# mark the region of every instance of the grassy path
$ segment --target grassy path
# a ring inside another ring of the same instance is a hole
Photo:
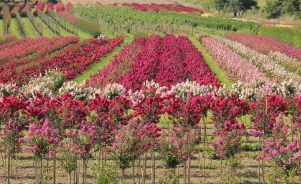
[[[37,32],[28,18],[24,17],[25,18],[21,18],[25,26],[24,27],[25,37],[28,38],[35,38],[39,37],[39,36],[38,32]]]
[[[127,36],[124,41],[120,46],[115,48],[114,51],[107,55],[107,57],[103,58],[100,62],[92,64],[85,72],[80,75],[79,75],[74,79],[72,80],[79,83],[89,78],[91,74],[92,75],[95,74],[98,70],[102,69],[104,66],[108,64],[115,54],[116,54],[122,49],[125,44],[129,43],[133,40],[132,36]]]
[[[37,23],[43,26],[43,37],[48,37],[50,38],[58,36],[59,35],[57,35],[51,31],[43,21],[38,17],[36,17],[35,20]]]
[[[3,35],[3,20],[0,20],[0,35]]]
[[[21,38],[24,37],[20,34],[19,29],[17,24],[18,24],[16,19],[14,18],[12,18],[11,21],[9,28],[9,33],[13,35],[17,35],[19,37],[17,38]]]
[[[202,55],[207,63],[211,69],[212,73],[214,73],[221,82],[222,86],[223,85],[225,84],[227,87],[231,87],[232,83],[228,78],[224,72],[215,62],[212,58],[205,50],[200,43],[196,40],[194,36],[189,36],[190,41],[195,45],[202,54]]]
[[[87,39],[92,38],[92,36],[84,32],[79,29],[78,32],[78,36],[82,39]]]

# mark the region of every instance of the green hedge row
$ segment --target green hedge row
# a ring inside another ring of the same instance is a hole
[[[301,49],[301,27],[284,27],[266,26],[261,26],[259,30],[259,35],[261,35],[275,39],[279,41],[289,43],[299,49]]]
[[[169,11],[165,10],[161,10],[157,12],[152,10],[143,11],[132,9],[131,7],[119,6],[94,7],[80,6],[70,8],[72,13],[93,22],[98,23],[100,19],[105,22],[112,24],[120,24],[128,21],[137,22],[143,22],[158,23],[163,22],[168,24],[187,25],[195,27],[203,27],[220,30],[228,30],[232,31],[243,30],[248,30],[249,33],[257,34],[260,25],[257,23],[249,21],[244,21],[224,18],[214,17],[205,17],[193,16],[188,14]]]

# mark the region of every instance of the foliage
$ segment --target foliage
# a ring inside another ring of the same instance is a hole
[[[246,29],[252,32],[256,32],[258,28],[258,23],[253,22],[249,21],[244,21],[214,17],[196,17],[192,15],[175,12],[165,10],[161,10],[157,12],[152,10],[148,10],[145,12],[138,10],[133,9],[130,7],[119,6],[107,7],[94,7],[88,8],[83,6],[81,7],[72,7],[71,9],[75,15],[77,14],[84,18],[90,21],[98,22],[94,21],[100,19],[105,22],[111,25],[118,24],[122,24],[129,21],[134,22],[140,22],[160,23],[164,23],[168,25],[174,24],[181,25],[186,25],[194,27],[204,27],[221,30],[235,30]]]
[[[267,0],[265,8],[267,12],[271,14],[271,16],[278,16],[287,14],[291,16],[294,15],[299,16],[299,14],[301,11],[300,7],[301,3],[299,0]]]
[[[255,0],[215,0],[213,1],[215,9],[219,11],[219,12],[222,11],[227,12],[225,11],[232,12],[234,17],[240,16],[240,17],[248,10],[252,9],[252,7],[256,7],[257,5],[257,1]]]
[[[87,20],[79,18],[76,18],[74,22],[75,25],[85,32],[91,35],[92,37],[97,38],[97,36],[98,36],[102,33],[101,29],[99,25],[95,23],[87,21]]]
[[[258,34],[261,35],[283,42],[288,43],[294,46],[299,49],[301,49],[301,40],[299,39],[301,36],[301,28],[299,27],[284,27],[266,26],[261,26]]]

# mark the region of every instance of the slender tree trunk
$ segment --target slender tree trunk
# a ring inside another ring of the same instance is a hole
[[[151,154],[151,158],[152,162],[151,166],[152,170],[151,175],[151,183],[154,184],[155,184],[155,153],[153,148],[152,147]]]

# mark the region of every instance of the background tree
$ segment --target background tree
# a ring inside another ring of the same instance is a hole
[[[243,16],[243,15],[247,10],[251,10],[252,8],[257,6],[257,1],[255,0],[214,0],[213,3],[214,3],[214,7],[217,11],[221,12],[222,11],[233,13],[234,18],[235,17],[239,16],[239,17]]]
[[[301,0],[267,0],[266,4],[265,9],[267,13],[271,14],[271,16],[279,16],[287,14],[291,16],[296,15],[298,16],[301,12],[300,6],[301,4]]]
[[[227,1],[228,0],[213,0],[213,6],[219,13],[224,10],[225,10],[226,5]]]

